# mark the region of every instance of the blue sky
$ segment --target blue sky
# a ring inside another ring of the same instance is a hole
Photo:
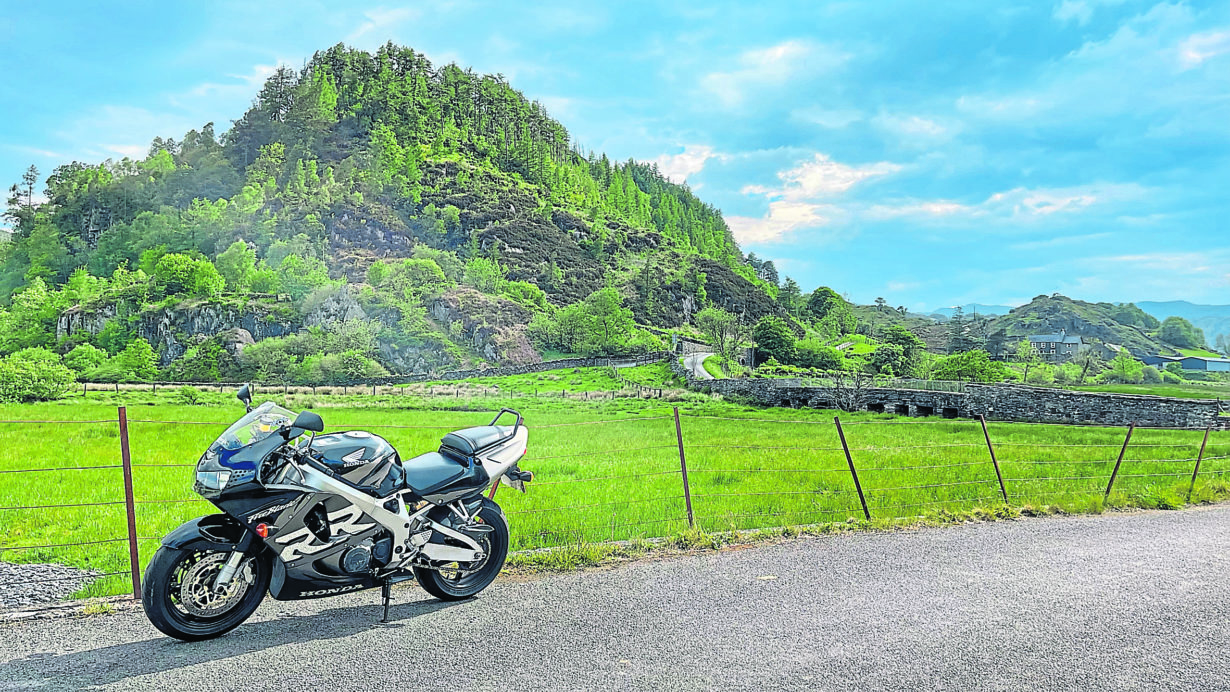
[[[45,174],[64,162],[143,154],[154,135],[177,137],[210,120],[223,130],[246,109],[264,77],[280,62],[299,67],[312,52],[340,42],[369,50],[388,40],[412,46],[434,59],[502,73],[529,97],[542,101],[583,146],[620,158],[652,160],[722,210],[744,249],[773,260],[807,289],[825,283],[863,303],[882,295],[892,304],[920,308],[971,302],[1014,305],[1056,291],[1087,300],[1170,300],[1230,302],[1230,3],[1164,3],[1100,0],[1017,3],[976,2],[622,3],[489,3],[465,1],[364,4],[299,2],[119,3],[74,2],[7,4],[0,12],[0,180],[8,187],[31,162]]]

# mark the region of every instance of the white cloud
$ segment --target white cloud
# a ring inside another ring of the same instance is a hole
[[[1086,25],[1091,19],[1096,5],[1111,5],[1120,4],[1123,0],[1064,0],[1054,8],[1052,15],[1058,22],[1065,23],[1073,21],[1082,26]]]
[[[371,43],[376,46],[392,38],[386,31],[406,21],[420,17],[420,12],[413,8],[387,8],[381,7],[362,12],[366,20],[345,38],[345,42],[349,44]],[[367,41],[369,36],[375,41]]]
[[[1216,56],[1230,52],[1230,28],[1225,30],[1213,31],[1191,35],[1179,45],[1179,52],[1181,64],[1186,68],[1195,67]]]
[[[118,155],[121,157],[127,157],[135,160],[145,158],[149,150],[148,145],[132,144],[102,144],[104,150]]]
[[[948,137],[952,132],[952,128],[941,124],[935,120],[915,115],[908,115],[881,113],[872,120],[873,124],[886,131],[903,137],[914,138],[938,139]]]
[[[257,93],[267,78],[273,74],[281,63],[269,65],[259,64],[253,66],[247,74],[232,74],[227,76],[235,81],[227,82],[207,82],[199,84],[184,92],[170,96],[169,100],[172,105],[191,108],[194,100],[220,100],[241,97],[251,98]]]
[[[758,185],[749,185],[742,188],[742,193],[763,195],[770,199],[803,200],[840,195],[861,181],[894,173],[901,169],[900,165],[889,162],[880,162],[859,166],[846,165],[832,160],[825,154],[816,153],[812,159],[777,174],[783,185],[775,188]]]
[[[828,109],[816,107],[797,109],[791,112],[791,118],[798,121],[810,123],[829,129],[841,129],[853,123],[861,120],[863,116],[858,110],[850,109]]]
[[[929,216],[933,217],[948,216],[959,214],[975,214],[975,208],[967,205],[945,200],[910,202],[893,205],[874,205],[868,208],[865,214],[868,218],[880,220],[903,217]]]
[[[1063,23],[1075,20],[1079,24],[1083,26],[1091,19],[1093,11],[1089,4],[1080,0],[1065,0],[1055,8],[1052,15],[1055,19]]]
[[[148,150],[149,142],[156,136],[180,138],[187,131],[202,124],[204,120],[198,122],[197,114],[185,114],[181,112],[156,111],[132,106],[104,105],[86,110],[67,123],[56,134],[64,143],[69,156],[89,159],[118,158],[125,156],[132,158],[144,158]]]
[[[682,152],[675,154],[664,154],[652,160],[664,176],[677,183],[685,183],[688,177],[701,171],[709,159],[715,158],[724,162],[728,157],[724,154],[716,153],[710,145],[684,145]]]
[[[1118,202],[1127,202],[1149,198],[1149,190],[1134,183],[1099,183],[1061,188],[1031,188],[1020,187],[993,194],[979,204],[964,204],[948,200],[906,200],[892,204],[880,204],[869,207],[865,213],[868,218],[879,220],[903,217],[993,217],[1007,220],[1032,221],[1057,215],[1074,214],[1095,206]]]
[[[1092,205],[1099,201],[1099,197],[1091,192],[1076,192],[1069,190],[1031,190],[1024,188],[1016,188],[1005,192],[993,194],[984,204],[988,207],[1011,207],[1014,215],[1047,215],[1064,212],[1073,212]]]
[[[34,147],[24,145],[4,144],[3,146],[8,149],[39,157],[56,159],[65,158],[64,154],[59,153],[55,151]]]
[[[742,188],[742,194],[762,196],[769,201],[767,214],[762,217],[733,216],[726,219],[738,242],[761,243],[780,241],[786,235],[803,228],[814,228],[833,224],[838,219],[848,215],[840,206],[818,201],[839,197],[861,181],[897,172],[902,167],[887,161],[858,166],[849,165],[834,161],[824,154],[816,153],[813,157],[791,168],[778,172],[779,186],[749,185]]]
[[[725,219],[738,243],[750,243],[754,244],[780,242],[786,235],[803,228],[814,228],[827,225],[834,219],[830,213],[836,210],[830,206],[792,200],[777,200],[769,203],[769,212],[763,217],[730,216]]]
[[[1011,244],[1011,249],[1018,250],[1035,250],[1069,246],[1108,239],[1114,235],[1109,232],[1101,232],[1097,233],[1085,234],[1071,236],[1059,236],[1049,239]]]
[[[850,56],[833,48],[802,41],[791,40],[767,48],[746,51],[739,56],[739,69],[730,71],[709,73],[700,79],[701,87],[711,93],[725,106],[729,108],[741,105],[753,88],[781,85],[800,73],[830,70],[844,64]]]

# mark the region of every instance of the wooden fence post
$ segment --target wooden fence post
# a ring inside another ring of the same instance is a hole
[[[979,418],[984,435],[1001,490],[1004,501],[1007,505],[1008,499],[1006,489],[1002,475],[989,434],[984,415],[979,414]]]
[[[1213,423],[1209,423],[1211,424],[1206,428],[1196,461],[1186,499],[1187,502],[1190,502],[1191,497],[1206,447],[1208,439],[1210,435]]]
[[[695,529],[694,515],[690,493],[690,487],[688,479],[685,453],[678,407],[673,408],[681,470],[685,501],[689,528]]]
[[[1105,492],[1104,499],[1108,498],[1111,492],[1122,462],[1136,424],[1132,423],[1129,427],[1123,444]]]
[[[839,418],[835,415],[834,420],[855,486],[866,520],[870,520],[870,513],[852,458]]]
[[[118,410],[118,418],[127,520],[128,538],[133,599],[139,600],[141,596],[141,581],[135,510],[135,500],[134,493],[126,407],[120,406]]]

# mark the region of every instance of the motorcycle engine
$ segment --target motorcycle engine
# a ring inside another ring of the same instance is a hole
[[[350,548],[343,553],[341,561],[341,565],[344,571],[351,574],[357,574],[366,573],[370,571],[372,567],[372,543],[369,541]]]

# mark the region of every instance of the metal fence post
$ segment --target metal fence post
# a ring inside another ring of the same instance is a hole
[[[1104,499],[1108,498],[1111,492],[1133,432],[1136,424],[1132,423],[1129,428],[1108,484],[1104,495]]]
[[[870,520],[870,513],[852,458],[839,418],[835,415],[834,420],[855,486],[866,519]]]
[[[1008,499],[1006,489],[1002,475],[989,434],[984,415],[979,414],[979,418],[984,435],[1001,490],[1004,501],[1007,505]]]
[[[685,501],[689,528],[695,528],[694,514],[690,494],[690,487],[688,479],[685,453],[678,407],[673,408],[681,470]]]
[[[126,407],[120,406],[118,410],[118,419],[120,438],[121,456],[125,493],[125,501],[127,517],[128,541],[130,557],[130,566],[134,599],[140,599],[141,591],[141,581],[135,510],[135,501],[133,485]]]
[[[1211,424],[1206,428],[1194,468],[1189,489],[1187,494],[1186,501],[1190,502],[1191,497],[1206,447],[1208,439],[1210,435],[1213,423],[1209,423]]]

